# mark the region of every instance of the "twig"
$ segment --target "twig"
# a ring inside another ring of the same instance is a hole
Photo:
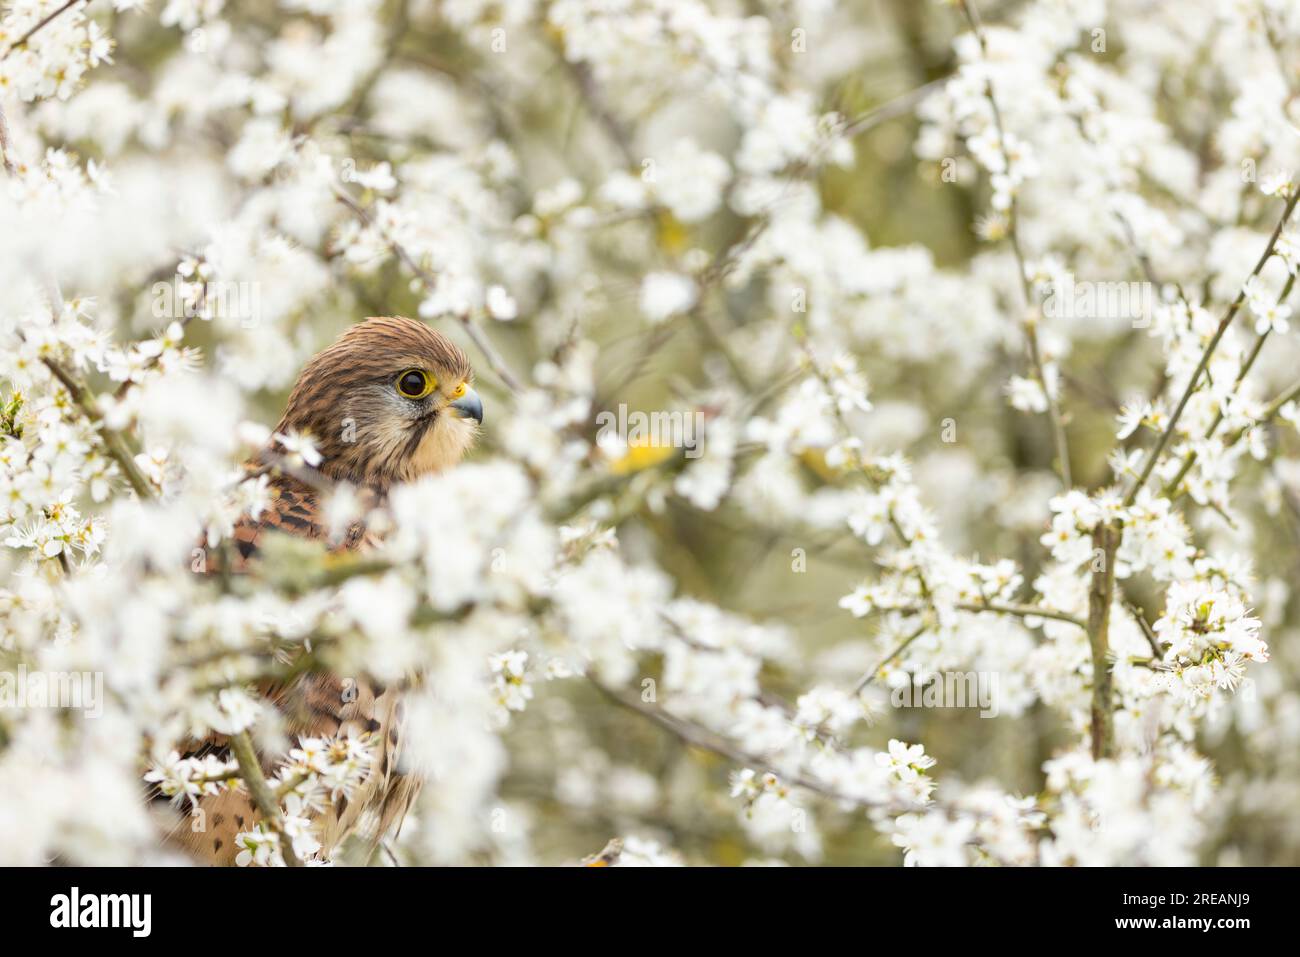
[[[1093,532],[1094,560],[1100,559],[1102,565],[1093,569],[1089,598],[1088,634],[1093,668],[1091,715],[1092,757],[1096,760],[1111,757],[1113,752],[1112,676],[1108,659],[1108,634],[1115,575],[1115,557],[1121,538],[1120,528],[1101,522]]]
[[[802,347],[807,363],[821,383],[827,395],[833,397],[835,393],[830,378],[818,364],[815,357],[807,344],[803,342]],[[911,548],[915,543],[898,520],[891,505],[886,515],[891,528],[905,548]],[[845,439],[855,438],[853,432],[838,402],[832,401],[830,407]],[[912,570],[917,580],[921,595],[930,604],[932,595],[924,570],[917,563]],[[877,488],[881,483],[863,468],[862,475]]]
[[[760,213],[740,241],[718,253],[698,277],[696,302],[687,313],[703,334],[718,349],[741,385],[749,392],[753,391],[738,356],[725,343],[722,335],[709,324],[700,311],[704,309],[706,295],[734,269],[741,256],[753,246],[770,224],[771,217]],[[672,320],[651,330],[646,343],[627,372],[604,390],[611,395],[615,395],[629,384],[637,379],[651,359],[677,330]]]
[[[954,607],[964,611],[979,612],[991,612],[1022,617],[1036,617],[1060,621],[1086,629],[1086,623],[1078,617],[1056,609],[1029,604],[990,602],[957,602]]]
[[[81,410],[98,432],[108,455],[116,462],[139,497],[143,499],[151,499],[155,497],[154,489],[136,463],[121,433],[106,424],[99,409],[95,396],[84,383],[56,359],[42,356],[42,362],[63,386],[72,400]]]
[[[1139,627],[1151,648],[1157,661],[1163,658],[1164,653],[1157,638],[1141,609],[1131,601],[1125,601],[1124,606]]]
[[[888,101],[867,111],[850,121],[843,130],[843,135],[848,138],[853,138],[881,124],[909,113],[931,95],[941,89],[950,81],[951,77],[942,77],[899,95]]]
[[[1237,429],[1224,441],[1224,447],[1230,449],[1250,430],[1266,424],[1276,417],[1287,403],[1300,399],[1300,381],[1288,388],[1265,407],[1263,411],[1250,423]],[[1175,479],[1165,486],[1163,492],[1175,501],[1188,492],[1185,486],[1180,488],[1176,486],[1185,476],[1187,468],[1183,468]]]
[[[313,772],[303,771],[282,782],[279,787],[275,789],[274,796],[277,802],[281,801],[312,777]]]
[[[931,800],[924,804],[897,800],[875,801],[845,794],[796,772],[782,772],[759,756],[744,750],[712,731],[677,717],[660,708],[645,704],[635,697],[624,694],[587,675],[588,680],[606,697],[619,706],[649,720],[689,745],[718,755],[738,765],[771,774],[780,780],[844,805],[893,814],[938,812],[952,818],[959,814],[976,819],[987,819],[988,813],[974,808],[959,808],[952,804]]]
[[[1009,197],[1008,220],[1008,235],[1016,263],[1025,304],[1026,315],[1022,322],[1031,367],[1043,390],[1062,481],[1067,488],[1072,487],[1072,479],[1068,443],[1063,416],[1046,376],[1037,331],[1037,317],[1019,236],[1017,199],[1013,191]],[[985,76],[985,90],[998,134],[999,146],[1005,166],[1010,170],[1011,160],[1006,151],[1006,130],[990,77]],[[984,63],[988,62],[987,39],[972,0],[958,0],[977,40]]]
[[[400,243],[375,224],[369,212],[344,191],[335,186],[334,194],[338,201],[354,213],[365,225],[376,229],[390,249],[415,275],[427,291],[431,292],[437,284],[436,278],[417,262]],[[487,360],[490,367],[511,392],[518,392],[521,388],[520,381],[509,368],[501,356],[469,314],[459,314],[455,318],[460,322],[466,333]]]
[[[1224,441],[1224,447],[1230,449],[1250,430],[1266,424],[1276,417],[1285,405],[1300,398],[1300,381],[1288,388],[1265,407],[1263,411],[1250,423],[1237,429]],[[1176,500],[1188,492],[1185,486],[1172,492],[1171,498]],[[1176,481],[1180,481],[1185,474],[1185,469],[1180,472]],[[1167,493],[1175,483],[1171,483],[1164,488]],[[1229,518],[1228,524],[1234,528],[1236,526]]]
[[[1145,460],[1144,464],[1123,502],[1124,507],[1132,505],[1141,489],[1145,484],[1170,438],[1185,408],[1198,386],[1201,375],[1205,371],[1218,344],[1235,318],[1246,298],[1244,283],[1203,352],[1169,421]],[[1300,189],[1295,189],[1289,200],[1268,244],[1247,281],[1259,275],[1267,261],[1272,257],[1276,244],[1300,197]]]
[[[284,831],[282,813],[275,793],[266,781],[247,731],[230,736],[231,753],[239,763],[241,773],[253,801],[270,828],[280,839],[280,848],[287,866],[298,867],[304,866],[294,852],[291,839]]]
[[[0,54],[0,61],[4,60],[15,50],[26,45],[33,36],[43,29],[51,22],[73,7],[86,0],[68,0],[62,6],[49,14],[28,30]]]
[[[588,675],[588,680],[605,696],[614,703],[647,719],[676,736],[687,744],[719,755],[736,764],[768,773],[797,786],[837,801],[861,807],[886,809],[894,813],[921,812],[933,809],[932,806],[902,804],[895,802],[875,802],[842,794],[825,785],[801,775],[783,772],[773,767],[760,756],[747,752],[710,730],[679,718],[660,708],[645,704],[638,699],[621,693]]]
[[[928,624],[924,624],[905,638],[890,652],[863,675],[853,689],[855,695],[859,694],[869,686],[877,677],[882,669],[901,654],[916,640],[928,630]]]
[[[568,60],[562,49],[555,52],[572,78],[589,112],[606,133],[608,138],[617,148],[627,166],[631,167],[636,165],[636,157],[631,144],[631,137],[621,121],[609,110],[596,86],[590,70],[585,62]]]
[[[108,455],[116,462],[141,500],[154,498],[154,489],[136,463],[130,449],[121,433],[109,427],[104,420],[96,398],[90,389],[73,371],[68,369],[56,358],[42,355],[41,361],[55,378],[61,383],[71,398],[98,432]],[[3,168],[8,175],[14,175],[16,171],[9,154],[8,128],[2,109],[0,109],[0,156],[3,160]],[[32,28],[19,42],[23,41],[73,4],[69,3]],[[50,285],[55,287],[52,294],[57,304],[62,301],[57,290],[57,284],[52,277],[47,277]],[[15,330],[19,339],[24,340],[21,330]]]
[[[12,176],[16,175],[17,171],[10,154],[10,135],[3,107],[0,105],[0,165],[6,174]]]
[[[1234,395],[1252,368],[1272,330],[1271,327],[1257,337],[1250,353],[1240,367],[1231,391]],[[1186,454],[1180,470],[1162,489],[1162,495],[1172,498],[1183,480],[1193,466],[1198,457],[1196,449],[1190,449]],[[1225,403],[1221,403],[1214,419],[1203,437],[1208,440],[1213,437],[1226,415]],[[1296,282],[1296,276],[1291,274],[1277,300],[1277,305],[1281,305],[1289,295]]]
[[[1266,423],[1276,416],[1286,404],[1300,397],[1300,382],[1297,382],[1287,389],[1270,403],[1256,420],[1256,425]],[[1240,430],[1234,435],[1234,439],[1240,437],[1244,430]]]

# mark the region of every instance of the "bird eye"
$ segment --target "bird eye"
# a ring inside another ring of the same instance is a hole
[[[402,396],[412,399],[422,399],[432,392],[436,384],[432,377],[421,369],[411,369],[400,374],[396,381],[395,386],[397,390]]]
[[[463,397],[466,391],[466,385],[463,381],[456,389],[452,395],[453,399],[458,399]]]

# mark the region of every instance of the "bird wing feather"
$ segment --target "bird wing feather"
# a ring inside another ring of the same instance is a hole
[[[323,855],[328,857],[348,836],[359,829],[367,832],[374,845],[392,828],[397,831],[420,790],[420,779],[399,769],[402,739],[402,691],[365,677],[347,678],[328,673],[308,672],[282,682],[265,682],[257,689],[284,715],[286,731],[293,737],[327,737],[368,734],[377,742],[376,758],[370,774],[351,799],[341,795],[314,820]],[[259,816],[245,790],[232,790],[200,799],[188,818],[177,821],[168,837],[207,864],[232,865],[239,851],[236,835],[253,827]],[[270,530],[312,539],[324,539],[327,531],[321,521],[316,490],[294,479],[282,476],[272,483],[273,505],[255,519],[246,516],[235,527],[231,539],[237,553],[233,558],[231,572],[243,572],[254,559],[264,536]],[[211,734],[187,749],[186,756],[228,752],[228,742],[223,735]],[[355,525],[339,547],[348,550],[363,550],[369,542],[363,526]],[[218,562],[209,559],[208,573],[216,572]],[[264,772],[270,772],[271,762],[263,756]]]

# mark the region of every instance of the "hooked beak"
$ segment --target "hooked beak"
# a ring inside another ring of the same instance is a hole
[[[483,417],[483,408],[481,400],[476,391],[472,389],[467,389],[466,393],[461,397],[450,403],[450,407],[456,410],[460,417],[473,419],[481,425]]]

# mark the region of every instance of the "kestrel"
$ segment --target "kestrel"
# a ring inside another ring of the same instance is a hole
[[[282,471],[272,472],[272,506],[255,520],[246,517],[237,524],[233,538],[241,564],[256,560],[261,538],[269,529],[318,540],[329,537],[320,512],[320,486],[346,481],[380,503],[391,486],[456,466],[474,442],[483,415],[467,356],[446,337],[419,322],[399,317],[370,318],[346,331],[337,341],[311,359],[300,374],[275,432],[277,436],[309,435],[322,457],[316,468],[325,481],[311,484]],[[400,770],[402,710],[401,691],[367,677],[314,673],[259,689],[282,711],[288,735],[322,737],[369,732],[378,743],[370,776],[351,800],[342,797],[313,821],[326,857],[357,827],[363,814],[371,811],[379,822],[369,836],[374,844],[400,822],[419,791],[419,779]],[[195,831],[188,820],[180,822],[172,837],[204,862],[229,865],[239,852],[234,839],[260,819],[245,791],[228,791],[199,801],[205,828]],[[199,755],[215,752],[224,757],[228,749],[224,737],[213,734],[189,753]],[[356,550],[367,547],[366,529],[357,523],[339,547]],[[284,454],[273,444],[252,466],[263,468]]]

